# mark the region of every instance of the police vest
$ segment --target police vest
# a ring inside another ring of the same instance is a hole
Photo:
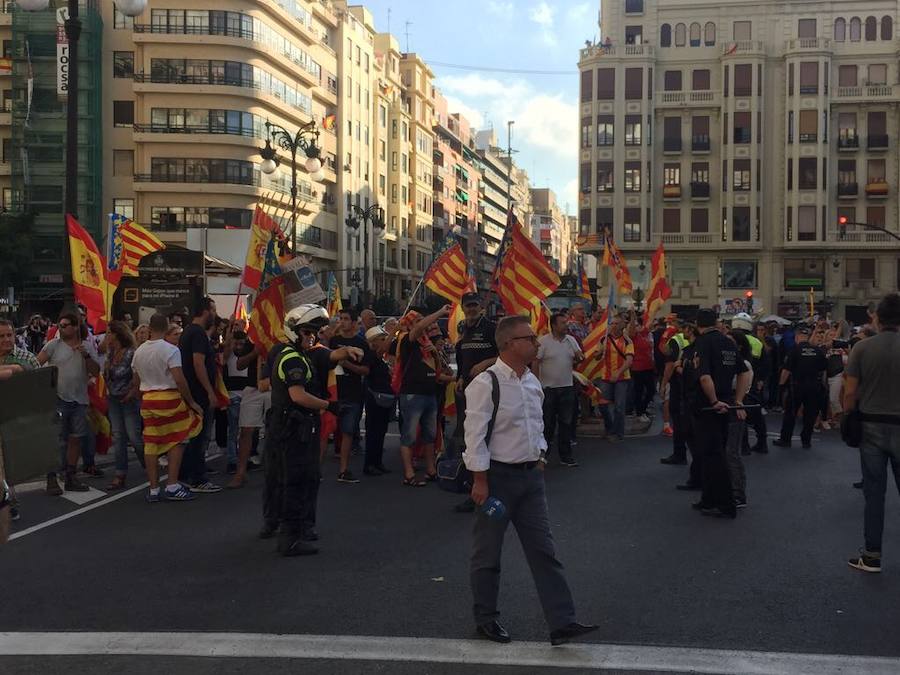
[[[760,359],[763,353],[763,343],[759,339],[754,336],[750,335],[746,335],[746,338],[749,344],[751,352],[752,357],[756,360]]]
[[[684,337],[683,333],[678,333],[669,338],[676,342],[679,348],[679,359],[685,348],[691,343]]]

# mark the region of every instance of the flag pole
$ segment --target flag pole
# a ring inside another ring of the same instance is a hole
[[[418,284],[415,288],[412,294],[404,312],[403,315],[406,315],[409,311],[411,306],[425,279],[424,273]]]
[[[242,278],[240,279],[235,301],[234,308],[231,316],[233,320],[236,317],[238,308],[240,301],[243,282]]]

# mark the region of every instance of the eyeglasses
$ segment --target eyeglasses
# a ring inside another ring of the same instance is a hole
[[[533,334],[531,335],[522,336],[514,337],[510,338],[510,341],[523,340],[527,340],[534,344],[538,343],[538,337]]]

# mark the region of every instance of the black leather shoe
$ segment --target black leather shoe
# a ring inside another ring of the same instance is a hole
[[[853,487],[856,489],[863,489],[863,481],[853,482]]]
[[[315,528],[308,528],[301,533],[300,538],[305,542],[311,542],[319,540],[319,536]]]
[[[779,438],[773,441],[772,444],[775,446],[783,448],[791,448],[791,441],[786,441]]]
[[[499,643],[505,644],[511,642],[511,637],[502,625],[497,621],[493,621],[485,624],[478,625],[476,629],[479,635],[489,640]]]
[[[671,455],[660,459],[660,463],[667,465],[687,465],[687,460],[683,458],[676,457],[675,455]]]
[[[551,645],[556,646],[564,644],[571,640],[600,629],[598,625],[589,625],[573,622],[564,628],[550,632],[550,639]]]
[[[309,543],[303,541],[301,537],[292,536],[280,536],[278,541],[277,552],[282,555],[288,557],[318,554],[318,548]]]
[[[278,523],[265,523],[260,531],[258,535],[260,539],[269,539],[275,536],[278,530]]]
[[[691,483],[682,484],[676,485],[676,489],[682,491],[698,491],[702,490],[702,486]]]

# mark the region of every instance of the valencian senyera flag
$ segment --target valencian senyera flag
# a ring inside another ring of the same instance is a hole
[[[143,257],[165,248],[163,242],[145,228],[118,213],[109,214],[109,232],[108,269],[120,271],[125,276],[137,276],[140,262]]]
[[[494,289],[508,314],[531,315],[535,307],[535,303],[546,298],[559,287],[560,281],[558,274],[551,268],[538,248],[525,234],[511,210],[508,215],[508,223],[498,256],[498,262],[494,277]]]
[[[469,279],[465,254],[459,242],[451,236],[447,237],[445,246],[434,259],[424,277],[424,283],[429,289],[453,303],[459,302],[463,294],[468,291]]]
[[[633,290],[631,274],[624,257],[621,251],[612,239],[612,235],[608,229],[605,232],[605,239],[602,263],[611,269],[617,284],[619,293],[624,296],[630,295]]]
[[[667,281],[664,246],[661,241],[651,260],[651,278],[646,297],[646,311],[644,325],[649,326],[656,315],[673,293]]]

